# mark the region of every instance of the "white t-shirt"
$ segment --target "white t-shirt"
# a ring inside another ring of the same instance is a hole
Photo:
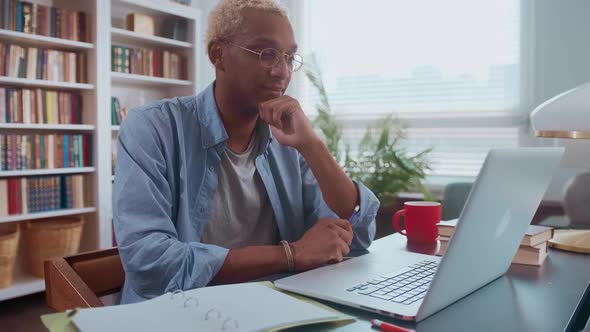
[[[227,146],[222,156],[218,176],[217,190],[214,197],[212,215],[201,236],[201,242],[232,249],[256,245],[273,245],[279,242],[279,234],[273,211],[265,188],[261,178],[256,169],[255,160],[260,148],[260,141],[256,130],[247,148],[243,153],[234,152]]]

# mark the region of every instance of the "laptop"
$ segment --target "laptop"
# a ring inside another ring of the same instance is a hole
[[[564,152],[564,148],[518,148],[514,149],[492,149],[488,154],[470,193],[460,216],[453,236],[443,257],[433,256],[403,251],[394,252],[381,250],[335,264],[325,266],[275,281],[275,286],[281,289],[409,321],[420,321],[446,307],[503,275],[507,270],[547,188]]]

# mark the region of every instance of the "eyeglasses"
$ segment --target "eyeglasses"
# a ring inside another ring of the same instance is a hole
[[[283,53],[273,48],[266,48],[258,52],[239,45],[233,43],[226,40],[220,40],[223,42],[254,54],[258,55],[260,64],[264,67],[268,68],[272,68],[276,66],[280,61],[281,56],[284,57],[287,66],[291,72],[295,72],[299,70],[303,65],[303,61],[302,57],[298,54],[291,54]]]

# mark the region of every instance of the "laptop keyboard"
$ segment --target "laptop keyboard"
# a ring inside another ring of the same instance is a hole
[[[386,274],[350,288],[347,291],[380,299],[408,305],[423,298],[430,285],[433,276],[438,265],[436,261],[426,260],[391,273]]]

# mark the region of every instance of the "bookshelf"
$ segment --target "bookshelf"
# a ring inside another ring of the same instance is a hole
[[[200,15],[201,15],[199,10],[169,1],[147,0],[119,0],[118,3],[117,8],[124,10],[128,10],[145,14],[152,16],[172,15],[184,18],[193,21],[196,19],[198,20]]]
[[[43,48],[63,52],[77,52],[87,57],[85,81],[64,81],[39,79],[39,71],[35,74],[37,78],[24,78],[20,75],[9,75],[5,72],[0,78],[0,89],[40,89],[44,91],[73,92],[79,94],[82,101],[82,118],[79,124],[59,123],[27,123],[23,119],[17,123],[8,123],[3,118],[0,124],[0,135],[70,135],[85,134],[92,138],[92,144],[96,145],[96,127],[97,99],[96,92],[97,52],[95,34],[91,32],[89,41],[78,41],[4,29],[0,29],[0,42],[5,45],[9,44],[27,48],[33,48],[40,52]],[[83,176],[85,202],[82,208],[61,209],[33,213],[4,215],[0,216],[0,224],[11,223],[54,217],[81,215],[85,220],[87,226],[82,237],[82,248],[86,250],[97,249],[100,241],[95,230],[99,222],[97,208],[100,204],[93,189],[99,185],[95,176],[99,160],[98,156],[92,155],[93,164],[87,167],[53,168],[14,170],[0,170],[0,181],[15,178],[23,178],[27,179],[43,176],[72,175],[77,174]],[[45,290],[44,280],[30,275],[26,270],[24,256],[26,250],[21,241],[16,262],[14,281],[11,287],[0,289],[0,301]],[[90,17],[97,12],[100,1],[53,1],[41,0],[32,2],[39,5],[56,7],[85,13]],[[96,147],[89,146],[87,151],[92,154]],[[61,101],[57,105],[61,111]],[[94,30],[92,26],[88,26],[89,30]],[[37,66],[41,63],[40,57]],[[91,24],[96,23],[89,20]]]
[[[31,220],[47,218],[63,216],[69,216],[83,214],[92,213],[96,211],[96,208],[92,207],[87,207],[84,208],[56,210],[44,212],[26,214],[16,215],[12,215],[4,217],[0,217],[0,223],[4,223],[21,221],[26,220]]]
[[[40,292],[45,290],[45,283],[43,279],[34,277],[23,272],[17,272],[14,278],[14,282],[12,287],[3,289],[0,289],[0,301],[2,301],[10,299],[29,294]]]
[[[27,170],[13,171],[0,171],[0,177],[4,178],[6,177],[10,177],[37,176],[44,175],[67,174],[74,174],[91,173],[95,172],[95,167],[70,167],[66,168],[42,169]]]
[[[0,85],[6,86],[17,87],[42,88],[56,89],[67,90],[93,90],[94,88],[93,84],[79,83],[66,82],[56,81],[52,81],[36,79],[30,79],[11,77],[0,76]]]
[[[68,50],[85,50],[94,48],[94,45],[91,43],[69,40],[58,38],[15,31],[0,29],[0,38],[4,41],[17,43],[21,45],[45,47],[50,48],[58,48]]]
[[[112,195],[114,142],[121,126],[113,126],[111,120],[111,97],[117,97],[122,105],[130,109],[156,99],[185,95],[191,95],[204,86],[197,81],[200,59],[204,54],[202,42],[202,16],[200,10],[165,0],[29,0],[33,3],[84,12],[87,16],[87,39],[79,41],[15,31],[0,28],[0,43],[32,48],[57,50],[67,52],[84,53],[86,58],[86,80],[82,82],[72,82],[0,76],[0,88],[11,89],[43,89],[61,92],[72,92],[82,95],[82,123],[71,124],[67,123],[7,123],[0,120],[0,135],[90,135],[91,144],[88,150],[91,156],[91,164],[84,167],[14,170],[0,170],[0,180],[41,176],[80,175],[84,177],[84,208],[54,210],[34,213],[4,215],[0,216],[0,224],[21,222],[27,220],[64,216],[82,216],[85,220],[80,250],[87,251],[112,247]],[[112,71],[112,45],[133,48],[141,48],[173,52],[184,59],[181,78],[159,77]],[[44,281],[27,273],[23,255],[24,248],[20,243],[13,285],[0,290],[0,301],[44,291]],[[155,35],[151,35],[125,30],[125,16],[130,13],[142,13],[153,17],[155,25]],[[186,40],[177,40],[164,37],[158,28],[169,18],[186,19]]]
[[[35,124],[13,123],[0,123],[0,130],[36,130],[59,131],[77,131],[81,132],[88,131],[95,131],[95,125],[75,124]]]
[[[153,77],[144,75],[130,74],[126,73],[112,72],[111,76],[113,83],[117,84],[136,85],[140,85],[148,87],[160,88],[165,87],[176,87],[191,86],[193,85],[192,81],[188,80],[170,79],[171,78]]]
[[[119,43],[143,43],[151,45],[155,47],[163,47],[192,48],[193,44],[190,43],[162,37],[130,31],[123,29],[111,27],[112,41]]]
[[[168,1],[111,0],[110,46],[133,48],[137,49],[166,50],[180,55],[184,60],[184,78],[159,77],[112,70],[110,74],[110,97],[116,97],[121,106],[129,109],[138,105],[142,105],[151,100],[194,94],[200,86],[197,83],[198,63],[197,59],[204,55],[201,37],[201,14],[199,10],[184,6]],[[151,35],[125,30],[125,16],[130,13],[138,13],[148,15],[154,19],[155,35]],[[186,20],[186,40],[179,40],[163,37],[161,26],[172,17],[178,20]],[[120,129],[120,125],[111,125],[110,133],[112,141],[110,152],[112,157],[111,162],[105,169],[115,169],[112,163],[116,158],[116,140]],[[109,174],[109,183],[113,182],[116,174]],[[112,185],[111,192],[105,194],[110,198],[112,194]]]

